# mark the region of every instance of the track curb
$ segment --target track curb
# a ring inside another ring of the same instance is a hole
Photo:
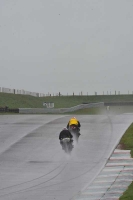
[[[125,150],[115,149],[112,154],[105,166],[99,174],[94,180],[80,195],[73,199],[76,200],[119,200],[119,199],[126,190],[133,180],[133,158],[131,158],[130,151],[131,150]]]

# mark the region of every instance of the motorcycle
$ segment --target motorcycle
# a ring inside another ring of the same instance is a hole
[[[73,141],[72,139],[68,138],[62,138],[64,139],[60,140],[60,144],[61,144],[63,150],[68,154],[70,154],[73,148],[74,148]]]
[[[80,135],[80,130],[77,126],[73,125],[70,125],[69,130],[73,136],[73,137],[76,141],[77,143]]]

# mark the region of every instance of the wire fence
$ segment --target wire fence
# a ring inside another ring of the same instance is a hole
[[[17,89],[13,89],[2,87],[0,87],[0,92],[4,93],[17,94],[25,95],[29,95],[37,97],[42,97],[46,95],[42,93],[40,93],[27,91],[22,89],[22,90]]]

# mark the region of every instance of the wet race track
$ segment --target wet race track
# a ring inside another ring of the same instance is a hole
[[[111,115],[96,115],[92,116],[86,115],[79,115],[77,117],[81,123],[81,135],[78,144],[74,143],[74,147],[70,155],[65,154],[59,142],[59,133],[65,125],[66,126],[70,116],[60,115],[0,115],[0,200],[68,200],[75,199],[86,187],[90,185],[104,166],[125,131],[132,122],[133,118],[133,114],[124,114],[115,116]]]

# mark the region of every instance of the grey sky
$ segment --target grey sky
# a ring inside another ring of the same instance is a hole
[[[133,91],[133,4],[133,0],[0,0],[0,86],[4,87],[29,90],[29,91],[55,94],[60,91],[63,94],[69,94],[83,92],[83,94],[94,94],[95,90],[99,94],[110,92],[113,94],[115,90],[126,94]]]

